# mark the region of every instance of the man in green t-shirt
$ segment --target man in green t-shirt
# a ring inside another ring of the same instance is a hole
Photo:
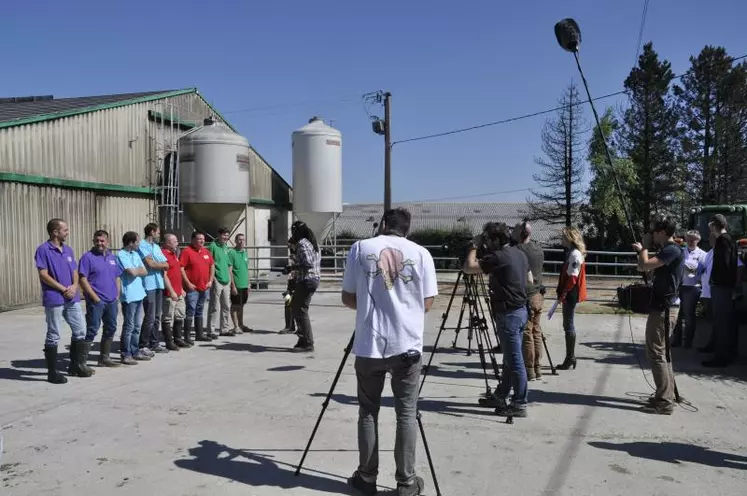
[[[231,251],[227,243],[231,234],[226,228],[219,228],[218,237],[206,247],[210,252],[214,260],[215,272],[213,283],[210,289],[210,297],[208,317],[208,331],[213,338],[220,336],[232,336],[236,334],[229,329],[231,287],[233,280],[229,253]],[[217,320],[220,312],[220,322]]]
[[[235,236],[235,247],[229,250],[229,258],[232,270],[231,297],[231,317],[235,333],[240,334],[244,332],[252,332],[254,330],[243,324],[243,309],[248,299],[249,287],[248,257],[245,248],[245,237],[242,233]]]

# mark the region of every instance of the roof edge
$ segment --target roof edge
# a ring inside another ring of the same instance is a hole
[[[2,122],[0,122],[0,129],[13,127],[74,116],[97,111],[117,108],[129,105],[147,102],[190,93],[198,93],[196,88],[193,87],[161,93],[105,104],[45,114]]]

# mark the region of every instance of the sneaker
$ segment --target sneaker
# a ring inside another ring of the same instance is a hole
[[[244,332],[249,333],[253,333],[254,331],[255,330],[247,326],[241,326],[241,330]]]
[[[141,352],[134,356],[134,359],[138,361],[147,361],[151,360],[151,357]]]
[[[527,375],[527,379],[528,381],[532,381],[536,380],[536,376],[534,368],[527,368],[526,371]]]
[[[169,350],[159,344],[160,345],[158,345],[152,349],[152,352],[161,354],[163,353],[167,353],[170,351]]]
[[[140,354],[144,355],[148,357],[154,357],[155,355],[155,353],[148,348],[143,348],[139,350],[139,354]]]
[[[227,337],[231,337],[235,336],[235,331],[233,330],[228,330],[226,331],[221,331],[219,335],[222,336]]]
[[[650,414],[667,415],[673,415],[673,407],[670,405],[655,404],[657,405],[646,405],[640,408],[639,411]]]
[[[424,487],[424,480],[420,477],[416,475],[414,482],[409,485],[397,484],[397,496],[416,496],[422,494]]]
[[[513,404],[511,405],[500,406],[495,409],[495,415],[503,417],[512,417],[523,418],[527,417],[527,410],[525,406],[519,407]]]
[[[361,493],[365,495],[375,495],[377,492],[377,487],[375,482],[366,482],[359,473],[357,470],[347,481],[349,485]]]
[[[129,356],[125,357],[124,356],[121,360],[121,363],[125,365],[137,365],[138,363],[133,357]]]
[[[314,346],[312,345],[300,345],[302,346],[295,347],[294,346],[293,351],[298,352],[314,352]]]
[[[506,405],[505,400],[499,399],[496,395],[492,395],[489,397],[485,397],[479,398],[479,405],[483,407],[494,408],[505,407]]]
[[[237,328],[232,329],[232,332],[236,335],[240,335],[244,333],[244,331],[239,327],[235,327]]]

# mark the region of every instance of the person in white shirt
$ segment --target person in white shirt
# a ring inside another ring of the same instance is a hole
[[[410,228],[411,215],[406,209],[396,208],[386,212],[382,220],[382,235],[356,242],[348,255],[342,286],[342,302],[347,307],[356,310],[356,328],[352,352],[356,357],[357,393],[359,405],[358,438],[360,461],[358,469],[347,482],[364,494],[375,494],[379,463],[377,422],[386,373],[390,373],[397,423],[394,454],[396,466],[397,495],[420,495],[425,482],[415,472],[417,433],[417,407],[425,317],[438,293],[434,260],[427,250],[406,238]]]
[[[679,291],[680,309],[677,323],[673,331],[671,342],[671,347],[678,347],[683,345],[687,349],[691,349],[696,325],[696,308],[701,295],[701,276],[697,269],[706,257],[706,252],[698,247],[701,237],[697,230],[692,230],[686,233],[685,240],[687,245],[683,267],[683,276]]]

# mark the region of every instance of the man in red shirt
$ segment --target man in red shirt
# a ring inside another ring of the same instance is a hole
[[[192,234],[190,246],[186,247],[180,254],[181,274],[187,292],[186,297],[186,315],[184,329],[185,336],[189,337],[193,320],[197,341],[212,341],[211,337],[207,336],[204,331],[203,310],[212,285],[215,270],[214,261],[208,249],[204,248],[205,240],[204,234],[196,231]]]
[[[178,350],[185,347],[189,347],[194,343],[189,336],[182,340],[186,308],[185,298],[186,294],[181,273],[181,264],[178,257],[178,240],[174,234],[169,233],[165,235],[162,250],[169,267],[164,275],[165,289],[163,297],[162,331],[168,350]]]

